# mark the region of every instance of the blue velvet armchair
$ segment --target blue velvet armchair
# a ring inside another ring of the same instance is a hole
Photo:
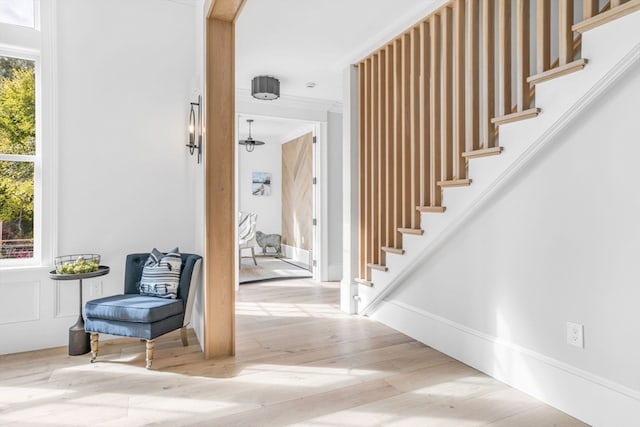
[[[85,331],[91,334],[91,363],[97,360],[99,333],[138,338],[146,341],[146,369],[151,368],[153,357],[154,341],[157,337],[180,328],[183,346],[188,346],[186,328],[190,321],[196,285],[200,275],[202,257],[194,254],[181,254],[182,264],[177,299],[171,299],[140,295],[139,286],[144,266],[150,254],[146,253],[129,254],[126,259],[125,273],[124,294],[110,296],[89,301],[85,304]]]

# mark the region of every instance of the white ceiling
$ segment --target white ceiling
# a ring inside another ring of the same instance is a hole
[[[245,5],[236,23],[236,88],[249,90],[252,77],[259,75],[272,75],[280,80],[282,95],[287,95],[337,101],[342,100],[342,76],[346,67],[387,42],[444,2],[444,0],[247,0]],[[312,89],[305,88],[306,82],[316,82],[316,87]]]
[[[252,78],[259,75],[270,75],[279,79],[282,98],[299,97],[341,102],[343,97],[342,80],[346,68],[381,46],[424,17],[448,0],[247,0],[236,23],[236,88],[249,92]],[[238,138],[245,139],[248,135],[247,118],[253,118],[252,137],[269,143],[281,143],[307,132],[312,124],[303,122],[256,116],[242,115],[238,121]],[[310,89],[305,86],[309,82],[317,83],[314,89]],[[280,100],[264,101],[276,106]]]

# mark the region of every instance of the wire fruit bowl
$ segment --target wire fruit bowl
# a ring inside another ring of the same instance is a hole
[[[100,255],[96,254],[74,254],[70,255],[64,255],[56,257],[54,261],[55,262],[56,274],[80,274],[93,272],[99,270],[100,260]]]

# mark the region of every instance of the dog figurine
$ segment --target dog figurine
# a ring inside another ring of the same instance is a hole
[[[263,255],[266,255],[268,247],[273,247],[276,251],[276,255],[281,255],[281,236],[278,234],[266,234],[258,230],[255,235],[257,244],[262,248]]]

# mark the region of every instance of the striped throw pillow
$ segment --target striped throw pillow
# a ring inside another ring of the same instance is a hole
[[[140,283],[140,294],[143,295],[177,299],[177,292],[179,283],[182,259],[177,247],[167,253],[163,254],[155,248],[151,252],[144,266],[142,276]]]

